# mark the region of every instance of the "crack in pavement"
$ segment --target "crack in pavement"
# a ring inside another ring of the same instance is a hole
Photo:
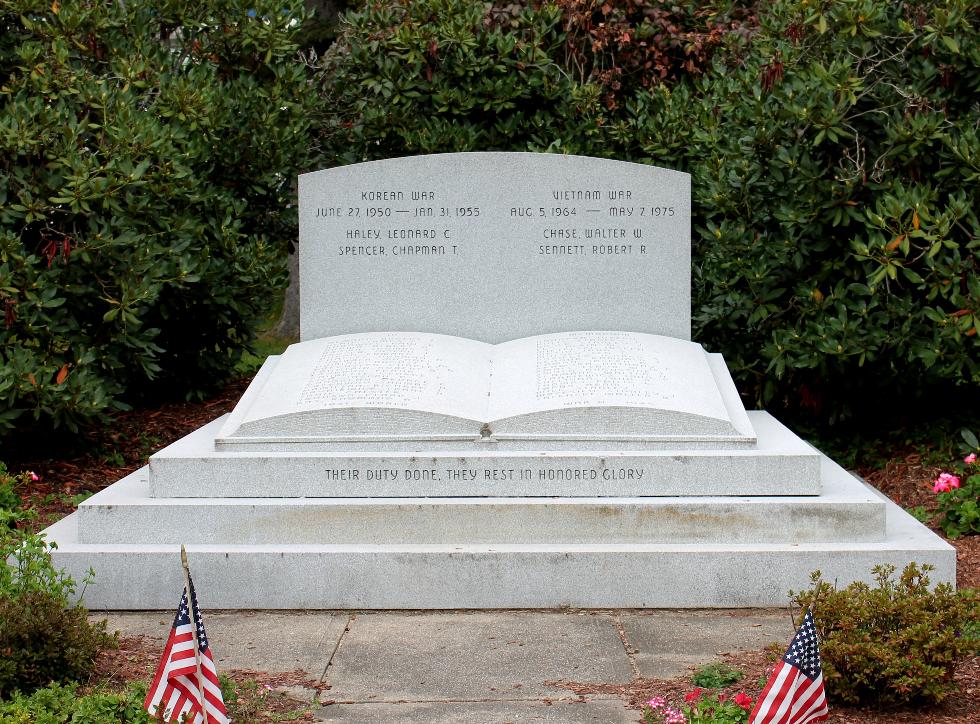
[[[356,614],[350,613],[345,627],[338,638],[328,660],[318,681],[318,683],[323,683],[332,664],[336,654],[344,638],[350,630],[353,622],[356,618]]]
[[[613,624],[616,629],[628,659],[632,673],[632,677],[634,681],[642,678],[641,671],[634,655],[638,652],[630,643],[619,613],[615,613],[612,617]]]

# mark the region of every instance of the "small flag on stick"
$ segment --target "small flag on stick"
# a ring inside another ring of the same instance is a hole
[[[185,576],[185,586],[171,631],[161,660],[143,706],[152,716],[161,711],[166,722],[185,721],[189,724],[228,724],[229,720],[218,682],[218,677],[200,613],[193,584],[190,578],[185,549],[181,546],[181,553]]]
[[[818,639],[812,613],[808,609],[799,628],[782,660],[772,673],[749,718],[749,724],[807,724],[828,719],[828,710],[821,668]]]

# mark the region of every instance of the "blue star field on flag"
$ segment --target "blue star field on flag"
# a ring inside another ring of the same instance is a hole
[[[750,715],[749,724],[811,724],[827,719],[829,714],[822,675],[818,637],[812,613],[808,610],[782,659],[775,668]]]
[[[810,679],[815,679],[821,674],[819,644],[812,613],[808,610],[801,624],[783,659],[787,663],[794,666]]]
[[[207,650],[208,646],[207,638],[201,617],[193,581],[190,581],[190,592],[194,607],[199,648],[202,653]],[[190,625],[191,621],[189,614],[187,592],[185,588],[175,618],[173,626],[175,629],[181,626],[186,626]]]
[[[166,722],[188,724],[230,724],[222,696],[217,672],[209,645],[193,584],[188,573],[188,587],[183,590],[170,634],[162,657],[144,703],[144,708],[152,715],[161,717]],[[198,643],[196,650],[194,638],[195,627]],[[196,625],[192,625],[192,612]]]

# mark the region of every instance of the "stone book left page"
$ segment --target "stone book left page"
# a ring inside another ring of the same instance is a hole
[[[274,372],[258,375],[226,423],[219,437],[265,439],[272,438],[319,439],[475,439],[488,412],[493,344],[445,335],[401,332],[340,335],[291,345],[275,363]]]

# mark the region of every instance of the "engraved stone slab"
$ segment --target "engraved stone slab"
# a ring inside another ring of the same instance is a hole
[[[373,497],[533,497],[728,496],[819,495],[821,491],[821,459],[818,452],[766,413],[754,411],[747,414],[759,440],[751,447],[721,448],[713,444],[706,448],[670,446],[648,450],[634,445],[616,448],[608,441],[570,443],[561,450],[544,450],[540,444],[522,449],[471,442],[468,447],[419,443],[393,443],[371,447],[347,443],[334,449],[314,450],[250,451],[246,445],[215,447],[215,438],[232,417],[219,418],[149,457],[151,496],[155,498],[244,497]]]
[[[722,539],[696,544],[459,544],[396,545],[266,544],[187,544],[188,552],[200,580],[206,580],[209,608],[422,609],[573,607],[605,608],[752,607],[785,605],[786,591],[806,588],[811,570],[821,569],[825,578],[843,585],[856,580],[871,582],[873,565],[904,565],[911,560],[935,566],[934,583],[956,582],[955,549],[884,497],[886,538],[880,541],[737,543]],[[91,566],[95,571],[95,584],[85,589],[85,604],[92,609],[166,609],[182,584],[180,567],[174,565],[180,546],[149,541],[145,530],[138,541],[122,544],[79,543],[78,512],[46,529],[47,540],[59,543],[52,555],[53,565],[79,580]]]
[[[333,485],[342,497],[291,497],[150,498],[150,470],[145,467],[79,504],[79,540],[83,543],[121,544],[142,540],[150,529],[159,543],[240,544],[463,544],[696,543],[717,540],[747,544],[794,542],[883,541],[885,534],[885,508],[881,499],[862,486],[855,486],[845,470],[824,475],[819,496],[568,496],[554,497],[532,496],[377,497],[384,493],[413,485],[406,480],[406,466],[396,467],[396,459],[380,460],[373,467],[365,466],[350,486]],[[470,493],[505,489],[507,478],[526,489],[549,477],[542,466],[519,481],[531,460],[512,472],[489,461],[465,461]],[[602,492],[614,486],[607,481],[629,469],[612,459],[602,475],[599,469],[593,487]],[[659,486],[637,465],[632,488],[654,494]],[[449,483],[449,469],[440,470],[429,463],[413,469],[430,471],[434,489]],[[370,490],[373,497],[349,497],[357,487]],[[497,480],[488,482],[484,470],[495,472]],[[324,474],[321,493],[329,487]],[[348,478],[356,471],[348,466]]]
[[[300,175],[301,336],[303,340],[356,332],[413,331],[445,334],[496,343],[537,334],[583,330],[633,331],[690,339],[690,175],[642,164],[564,155],[521,153],[460,153],[388,159]]]

